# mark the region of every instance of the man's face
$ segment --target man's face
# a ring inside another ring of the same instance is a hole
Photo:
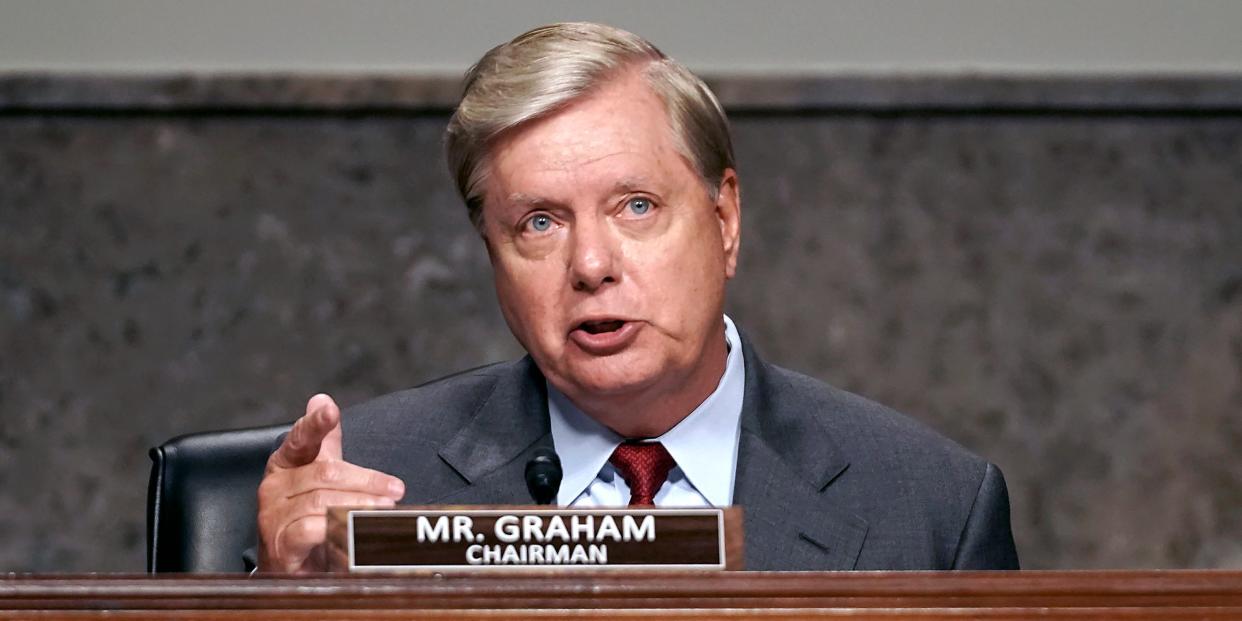
[[[551,383],[585,409],[630,401],[650,402],[708,385],[706,396],[719,380],[725,357],[722,314],[725,284],[734,274],[739,237],[739,209],[736,175],[727,170],[718,198],[713,199],[688,161],[678,153],[663,105],[638,73],[629,73],[553,115],[519,129],[494,145],[484,204],[484,230],[502,311],[511,329]]]

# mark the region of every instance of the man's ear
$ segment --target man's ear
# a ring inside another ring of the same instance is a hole
[[[740,196],[739,181],[735,170],[731,168],[726,168],[723,174],[717,194],[715,207],[716,215],[720,222],[727,279],[735,275],[740,242]]]

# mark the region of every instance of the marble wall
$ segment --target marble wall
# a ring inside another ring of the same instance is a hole
[[[730,289],[729,311],[768,359],[895,406],[1000,464],[1010,484],[1015,534],[1027,568],[1242,567],[1242,156],[1242,96],[1215,108],[948,105],[924,106],[901,89],[901,105],[756,105],[731,98],[743,186],[744,226],[740,273]],[[329,391],[346,404],[520,352],[496,310],[486,258],[443,171],[439,137],[446,118],[441,105],[346,106],[309,88],[311,106],[205,105],[192,97],[99,104],[86,95],[47,103],[12,81],[0,87],[0,571],[142,571],[147,449],[179,433],[289,421],[312,392]]]

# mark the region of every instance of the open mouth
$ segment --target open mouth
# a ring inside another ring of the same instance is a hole
[[[575,325],[568,337],[581,351],[594,356],[605,356],[615,354],[629,347],[635,340],[643,325],[642,321],[613,318],[598,318],[580,322]]]
[[[580,324],[575,328],[594,335],[614,332],[621,329],[626,322],[622,320],[599,320],[597,321],[587,321]]]

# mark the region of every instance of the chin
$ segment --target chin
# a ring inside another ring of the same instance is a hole
[[[608,359],[588,361],[562,370],[561,378],[576,391],[593,396],[609,397],[636,393],[647,389],[656,383],[663,374],[657,369],[659,365],[635,363],[626,360],[621,356],[615,356]]]

